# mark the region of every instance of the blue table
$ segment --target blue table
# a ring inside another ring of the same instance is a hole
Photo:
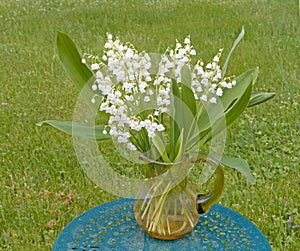
[[[269,243],[259,229],[247,219],[239,214],[223,206],[216,204],[212,208],[208,213],[201,216],[197,225],[194,230],[184,237],[174,241],[163,241],[154,239],[150,237],[139,227],[135,221],[133,213],[133,199],[119,199],[98,206],[84,213],[76,218],[65,227],[58,237],[53,247],[53,251],[96,251],[100,250],[141,251],[159,251],[212,250],[218,251],[227,250],[244,250],[271,251]]]

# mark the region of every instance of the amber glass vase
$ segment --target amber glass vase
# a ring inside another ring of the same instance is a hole
[[[134,213],[137,223],[151,236],[158,239],[167,240],[174,240],[182,237],[192,230],[198,222],[199,216],[210,208],[217,200],[220,196],[223,188],[224,180],[224,176],[221,168],[212,162],[211,164],[217,167],[216,178],[214,188],[212,191],[206,194],[198,195],[189,183],[187,176],[188,172],[195,162],[194,160],[187,157],[181,161],[174,163],[164,163],[153,161],[148,161],[147,166],[147,176],[152,182],[146,183],[145,186],[141,187],[134,204]],[[196,161],[207,161],[207,159],[197,159]]]

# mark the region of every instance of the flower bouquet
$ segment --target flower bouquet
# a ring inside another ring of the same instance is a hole
[[[112,140],[122,154],[131,160],[145,165],[145,179],[136,186],[131,183],[136,197],[134,211],[137,222],[151,236],[162,239],[176,239],[182,237],[196,225],[199,215],[207,211],[220,197],[224,184],[223,166],[229,166],[239,171],[252,183],[254,182],[248,163],[241,159],[224,156],[220,150],[214,151],[213,141],[218,138],[215,144],[224,144],[226,128],[242,114],[246,108],[260,104],[273,97],[274,93],[253,92],[253,87],[258,75],[258,68],[251,69],[238,76],[226,76],[226,69],[232,52],[244,35],[244,29],[242,29],[227,57],[223,66],[219,66],[222,49],[220,49],[210,62],[206,63],[199,58],[189,36],[181,42],[177,41],[174,48],[167,48],[164,54],[140,52],[130,43],[123,43],[108,33],[103,52],[100,57],[87,54],[80,55],[74,43],[69,36],[61,32],[57,32],[57,47],[62,65],[80,90],[84,90],[84,100],[97,107],[97,114],[103,117],[104,123],[99,125],[92,121],[92,125],[86,125],[82,116],[76,121],[59,121],[49,120],[39,123],[50,125],[77,138],[91,138],[95,140]],[[198,194],[192,187],[187,177],[194,164],[201,162],[207,162],[215,173],[213,188],[207,193]],[[111,187],[115,187],[113,176],[107,176]],[[85,155],[85,147],[80,147],[81,156]],[[102,168],[101,175],[106,176],[106,171]],[[88,162],[93,154],[83,162]],[[210,143],[210,150],[205,152]]]

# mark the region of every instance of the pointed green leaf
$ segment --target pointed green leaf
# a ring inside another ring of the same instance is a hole
[[[249,107],[251,107],[262,103],[265,102],[270,99],[274,97],[275,95],[275,93],[257,92],[259,93],[252,93],[251,96],[248,106]]]
[[[184,65],[181,70],[181,81],[182,83],[181,88],[182,96],[182,100],[189,109],[191,113],[195,116],[197,111],[196,106],[196,101],[194,95],[194,93],[191,88],[192,79],[192,75],[191,71],[187,65]]]
[[[170,144],[169,157],[172,161],[174,159],[175,151],[174,152],[176,142],[175,139],[175,131],[178,130],[177,127],[175,120],[174,121],[173,117],[170,117],[170,133],[169,138]]]
[[[170,143],[171,147],[170,158],[176,158],[178,153],[173,151],[180,134],[178,134],[183,132],[182,152],[185,149],[191,135],[193,135],[196,128],[195,116],[197,112],[196,103],[193,91],[191,89],[192,73],[188,66],[183,66],[181,70],[181,83],[177,83],[173,78],[172,83],[172,90],[173,96],[171,108],[171,115],[174,118],[170,121],[171,125]]]
[[[178,86],[175,80],[173,78],[172,81],[172,94],[173,102],[171,103],[170,110],[170,136],[169,134],[170,140],[170,154],[169,152],[170,159],[173,159],[175,156],[175,150],[176,142],[179,136],[179,125],[177,124],[177,120],[176,115],[177,117],[178,112],[180,112],[180,106],[178,103],[179,98],[180,100],[180,95]]]
[[[80,55],[75,44],[70,37],[66,34],[62,32],[57,32],[57,38],[56,42],[58,51],[59,58],[63,66],[63,67],[70,77],[76,86],[80,89],[93,77],[93,73],[86,65],[82,63]]]
[[[183,104],[181,116],[184,123],[183,127],[184,129],[183,142],[185,145],[188,144],[190,138],[191,138],[196,134],[198,133],[198,129],[196,124],[197,108],[197,103],[194,94],[193,90],[191,89],[192,79],[192,73],[190,69],[187,65],[186,65],[182,67],[181,72],[181,96]]]
[[[176,162],[182,159],[183,155],[183,145],[184,139],[183,141],[184,132],[184,128],[183,128],[178,139],[176,143],[175,149],[175,153],[176,157],[171,161]]]
[[[220,98],[225,115],[226,121],[227,126],[233,122],[243,112],[245,108],[245,104],[249,105],[248,104],[252,89],[252,85],[257,77],[258,73],[258,68],[256,68],[243,73],[240,76],[236,78],[236,84],[233,88],[224,90],[224,94]],[[199,133],[205,132],[212,127],[212,118],[219,123],[219,126],[225,122],[221,120],[224,118],[224,114],[221,114],[220,107],[213,104],[208,104],[205,109],[199,117],[198,122]]]
[[[221,160],[220,162],[225,166],[233,168],[238,171],[252,184],[256,183],[255,182],[255,180],[251,172],[249,165],[246,160],[239,158],[235,158],[226,156],[222,156]]]
[[[226,126],[228,126],[238,118],[243,112],[247,107],[248,105],[252,90],[252,85],[250,84],[249,83],[248,87],[240,98],[225,112],[226,124]]]
[[[222,69],[222,77],[223,79],[226,73],[227,67],[227,66],[229,62],[231,55],[233,52],[235,48],[244,36],[245,33],[244,28],[243,26],[242,29],[239,35],[235,41],[230,51],[227,56],[226,60]]]
[[[252,85],[250,84],[249,83],[248,87],[241,97],[226,111],[225,112],[225,120],[227,121],[224,121],[224,116],[220,116],[220,117],[211,127],[212,130],[207,134],[205,136],[205,142],[209,140],[214,136],[212,135],[217,135],[236,120],[243,112],[247,107],[248,105],[251,94],[252,89]]]
[[[162,158],[164,162],[171,162],[166,153],[166,145],[159,136],[157,133],[152,139],[152,142],[155,147],[159,153]]]
[[[111,139],[108,128],[103,125],[93,126],[85,126],[75,123],[71,121],[61,121],[51,120],[48,120],[40,122],[36,125],[40,126],[45,125],[49,125],[69,135],[77,137],[90,138],[88,139],[104,140]],[[104,128],[105,130],[106,128],[107,134],[103,134],[103,133]]]
[[[233,88],[229,89],[226,88],[222,96],[220,99],[225,110],[229,109],[230,106],[240,97],[241,97],[250,84],[254,84],[257,78],[259,72],[259,68],[257,67],[255,68],[247,71],[243,73],[234,80],[236,80],[236,84]]]

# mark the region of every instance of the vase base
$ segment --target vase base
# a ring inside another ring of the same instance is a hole
[[[150,230],[146,228],[146,222],[140,220],[138,221],[137,222],[148,235],[156,239],[163,240],[174,240],[179,239],[183,237],[190,232],[194,228],[198,221],[199,215],[195,215],[194,219],[193,217],[193,222],[189,222],[183,217],[176,217],[168,216],[168,226],[164,226],[161,230],[160,232],[156,231],[148,231]]]
[[[152,233],[146,232],[147,234],[153,238],[166,241],[176,240],[181,238],[183,237],[188,233],[184,233],[180,235],[175,236],[173,235],[160,235]]]

